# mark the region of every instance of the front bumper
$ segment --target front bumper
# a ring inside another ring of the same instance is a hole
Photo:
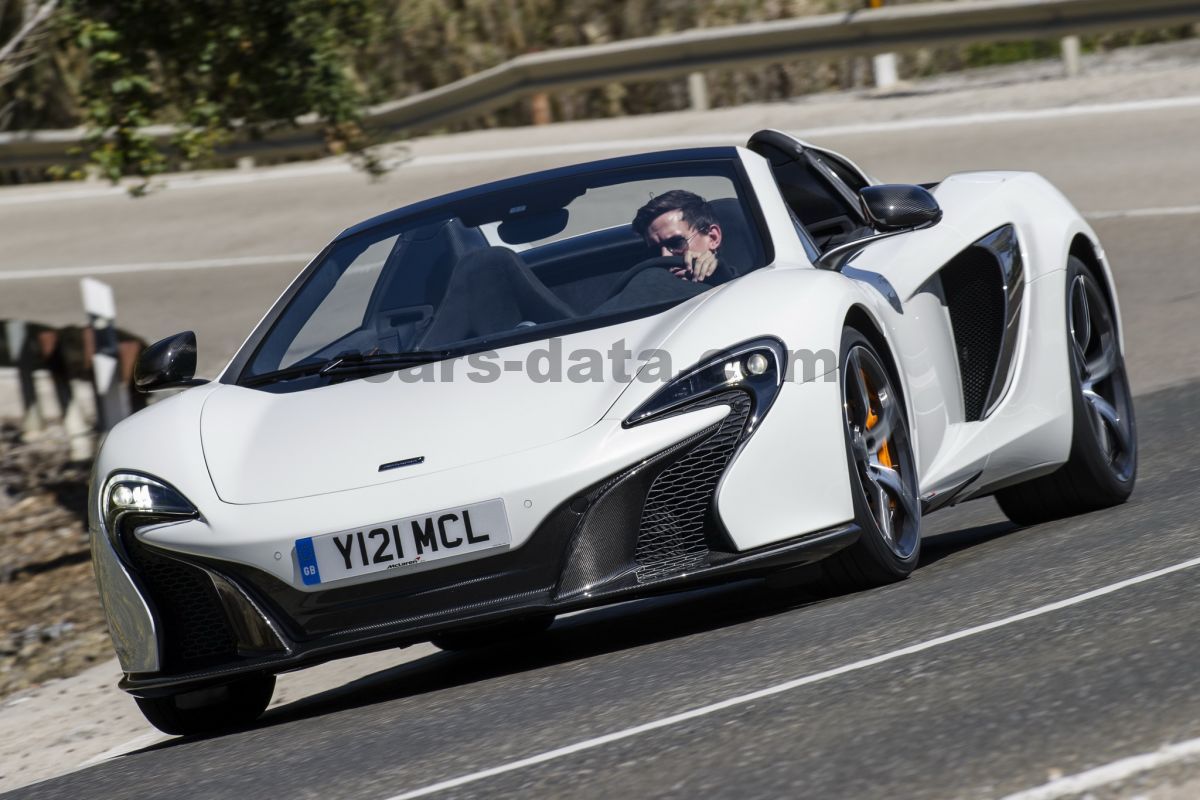
[[[716,513],[714,497],[725,470],[745,441],[750,404],[746,394],[734,391],[708,399],[704,406],[728,405],[728,415],[681,441],[596,482],[559,504],[520,546],[497,555],[395,578],[306,590],[252,566],[159,548],[131,532],[120,533],[121,559],[154,617],[159,659],[155,670],[128,671],[120,687],[141,696],[192,688],[252,671],[279,672],[351,654],[424,640],[439,631],[546,612],[557,613],[701,584],[766,573],[785,565],[810,563],[833,553],[857,539],[858,527],[848,525],[812,533],[785,542],[738,553]]]

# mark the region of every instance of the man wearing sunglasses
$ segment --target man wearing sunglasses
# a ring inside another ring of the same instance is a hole
[[[685,265],[670,270],[676,277],[695,282],[701,282],[713,275],[718,266],[717,252],[722,242],[722,231],[711,206],[700,196],[688,191],[679,189],[669,191],[655,197],[638,210],[632,224],[634,229],[659,256],[683,256]]]

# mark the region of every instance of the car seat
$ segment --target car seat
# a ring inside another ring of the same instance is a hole
[[[444,296],[420,342],[421,348],[442,347],[460,341],[514,330],[525,323],[539,324],[572,318],[574,314],[567,305],[549,290],[516,253],[507,248],[494,246],[469,252],[458,261],[450,276]]]

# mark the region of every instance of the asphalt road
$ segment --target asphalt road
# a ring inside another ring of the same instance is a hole
[[[998,166],[1035,169],[1048,175],[1085,211],[1122,213],[1094,219],[1118,275],[1144,457],[1134,499],[1119,509],[1025,529],[1009,525],[989,499],[930,517],[921,567],[903,584],[851,595],[818,598],[750,583],[581,614],[558,621],[538,646],[429,656],[269,712],[253,729],[209,739],[177,740],[16,792],[29,798],[242,796],[390,798],[464,777],[436,797],[999,797],[1171,743],[1200,738],[1200,560],[1200,528],[1195,513],[1200,376],[1198,214],[1160,211],[1200,204],[1200,103],[1152,110],[967,123],[953,127],[831,134],[820,142],[844,150],[884,180],[929,180],[958,169]],[[0,206],[6,245],[0,260],[0,315],[75,316],[77,277],[3,280],[4,270],[311,252],[343,225],[389,205],[481,180],[580,157],[545,154],[492,161],[414,165],[369,188],[357,176],[332,174],[165,193],[142,205],[115,196]],[[211,366],[228,354],[298,265],[283,264],[111,275],[122,313],[150,338],[195,326]],[[1173,567],[1171,571],[1126,586],[1122,581]],[[533,756],[541,763],[505,768]]]

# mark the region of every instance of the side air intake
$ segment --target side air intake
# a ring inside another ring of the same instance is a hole
[[[978,421],[990,414],[1002,398],[1009,382],[1019,327],[1024,285],[1023,266],[1015,229],[1012,225],[1002,227],[978,241],[951,260],[940,272],[944,295],[949,312],[961,378],[965,421]]]

